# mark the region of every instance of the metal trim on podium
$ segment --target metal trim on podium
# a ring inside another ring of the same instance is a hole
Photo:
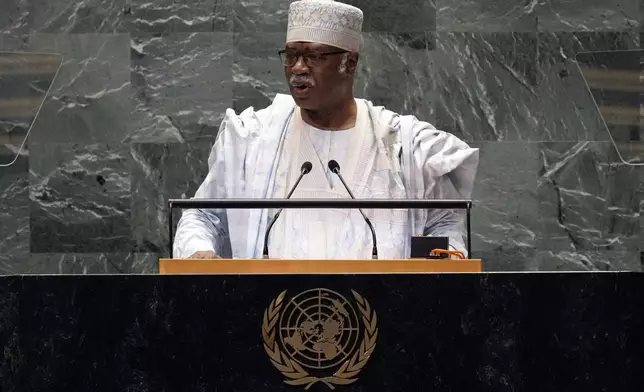
[[[459,199],[434,199],[430,200],[422,199],[215,199],[200,198],[196,199],[172,199],[168,200],[169,228],[169,249],[170,259],[173,255],[173,208],[190,209],[248,209],[289,208],[312,209],[331,208],[354,209],[460,209],[466,210],[467,250],[468,256],[472,258],[471,239],[471,215],[472,201]]]

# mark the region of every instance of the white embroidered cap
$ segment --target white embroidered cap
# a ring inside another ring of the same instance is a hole
[[[288,20],[287,38],[286,43],[299,41],[321,43],[349,51],[358,52],[362,41],[361,33],[363,21],[363,13],[359,8],[332,0],[300,0],[290,4]]]

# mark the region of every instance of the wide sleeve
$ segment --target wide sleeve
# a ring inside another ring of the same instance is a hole
[[[470,146],[452,134],[438,130],[429,123],[415,120],[412,123],[412,145],[413,157],[416,168],[417,189],[421,192],[424,199],[471,199],[479,160],[479,150]],[[423,235],[445,236],[449,237],[450,247],[467,255],[466,243],[465,210],[455,210],[433,209],[425,212]]]
[[[235,197],[243,192],[244,186],[247,144],[253,129],[258,127],[254,112],[249,108],[238,116],[229,108],[222,122],[215,142],[211,150],[208,161],[208,174],[196,192],[193,198],[220,198]],[[212,251],[223,257],[231,257],[231,249],[227,214],[225,209],[184,209],[178,224],[173,244],[173,258],[186,258],[198,251]]]

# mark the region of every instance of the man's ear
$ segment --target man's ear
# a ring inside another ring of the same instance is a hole
[[[358,53],[350,53],[347,58],[346,65],[347,73],[351,75],[355,75],[356,74],[359,55]]]

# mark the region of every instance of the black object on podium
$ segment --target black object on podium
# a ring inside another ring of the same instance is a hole
[[[437,236],[413,236],[411,239],[411,258],[443,258],[447,257],[446,255],[440,256],[430,256],[431,252],[436,249],[449,250],[449,237]]]

